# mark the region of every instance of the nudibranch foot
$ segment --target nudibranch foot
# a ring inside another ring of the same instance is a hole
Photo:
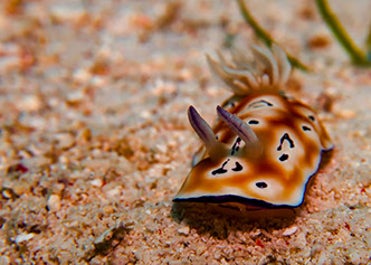
[[[265,219],[270,220],[273,218],[280,218],[280,220],[286,220],[283,222],[291,222],[295,217],[299,209],[293,208],[282,208],[278,207],[272,208],[255,207],[251,205],[246,205],[239,203],[232,202],[224,203],[195,202],[189,201],[180,201],[174,201],[172,209],[173,215],[180,215],[184,218],[192,218],[192,220],[200,218],[204,219],[205,216],[213,219],[218,218],[226,218],[235,217],[237,222],[246,222],[254,220],[260,220]]]

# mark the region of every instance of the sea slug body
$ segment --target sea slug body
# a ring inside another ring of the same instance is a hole
[[[193,157],[192,168],[174,200],[176,202],[239,203],[251,209],[261,208],[298,207],[303,203],[307,182],[318,170],[321,160],[322,152],[333,149],[333,145],[328,134],[312,108],[283,94],[282,90],[291,72],[291,68],[285,53],[277,46],[273,45],[272,50],[255,46],[251,48],[255,59],[251,60],[240,52],[232,52],[232,62],[228,61],[219,53],[220,61],[207,57],[210,67],[224,82],[234,94],[221,105],[216,107],[218,118],[214,126],[210,127],[193,106],[189,106],[188,115],[191,125],[201,140],[203,144]]]

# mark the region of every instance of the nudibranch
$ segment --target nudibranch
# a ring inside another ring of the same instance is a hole
[[[315,174],[319,167],[323,151],[331,150],[333,145],[327,132],[312,108],[294,99],[283,94],[282,90],[291,73],[291,66],[284,51],[274,44],[271,49],[254,46],[252,50],[253,57],[249,58],[239,50],[232,53],[232,60],[227,60],[219,53],[219,62],[207,56],[210,67],[221,79],[234,94],[221,105],[216,107],[218,117],[215,126],[211,127],[200,115],[192,105],[188,110],[188,116],[191,125],[203,143],[193,157],[191,170],[173,201],[179,202],[235,203],[244,205],[248,209],[256,209],[288,207],[297,207],[302,204],[308,181]]]

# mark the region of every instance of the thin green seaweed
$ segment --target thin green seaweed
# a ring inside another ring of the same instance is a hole
[[[371,61],[369,57],[363,50],[358,47],[349,35],[338,19],[335,14],[331,9],[327,1],[328,0],[316,0],[317,7],[323,19],[327,25],[334,35],[337,40],[342,46],[348,54],[352,61],[355,65],[364,66],[371,66]],[[371,33],[369,31],[369,34],[367,42],[371,42],[370,38]]]
[[[239,7],[241,13],[244,19],[253,29],[256,35],[269,47],[271,47],[273,43],[276,43],[269,33],[262,28],[259,24],[254,18],[245,4],[243,0],[237,0]],[[304,71],[310,71],[310,68],[303,63],[298,59],[291,55],[292,54],[287,53],[288,58],[293,67],[295,67]]]
[[[328,4],[327,0],[316,0],[317,7],[323,19],[329,28],[333,33],[338,42],[339,42],[348,54],[351,59],[352,63],[359,66],[363,66],[367,67],[371,66],[371,25],[366,41],[366,51],[364,51],[357,46],[341,24],[335,14],[331,9]],[[245,21],[251,26],[258,38],[262,40],[268,47],[271,47],[272,43],[277,43],[265,29],[261,26],[259,24],[252,15],[245,3],[244,0],[237,0],[241,14]],[[311,69],[300,61],[300,60],[289,54],[288,55],[290,62],[294,67],[304,71],[308,71]]]
[[[371,24],[369,30],[368,35],[366,41],[367,56],[367,60],[370,61],[371,61]]]

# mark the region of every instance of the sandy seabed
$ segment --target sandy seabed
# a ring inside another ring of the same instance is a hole
[[[215,107],[231,94],[210,74],[204,55],[234,43],[244,47],[257,42],[251,29],[243,21],[234,1],[108,1],[43,0],[39,1],[1,1],[0,6],[0,189],[0,264],[371,264],[371,71],[353,66],[321,20],[311,1],[247,1],[255,16],[278,41],[282,47],[302,60],[314,70],[310,74],[294,70],[286,91],[317,109],[336,146],[311,182],[303,205],[289,218],[254,218],[210,212],[203,208],[192,211],[177,210],[171,202],[189,170],[192,155],[200,144],[186,117],[186,109],[192,103],[210,123],[215,117]],[[370,1],[330,1],[342,21],[357,43],[361,44],[370,24]]]

